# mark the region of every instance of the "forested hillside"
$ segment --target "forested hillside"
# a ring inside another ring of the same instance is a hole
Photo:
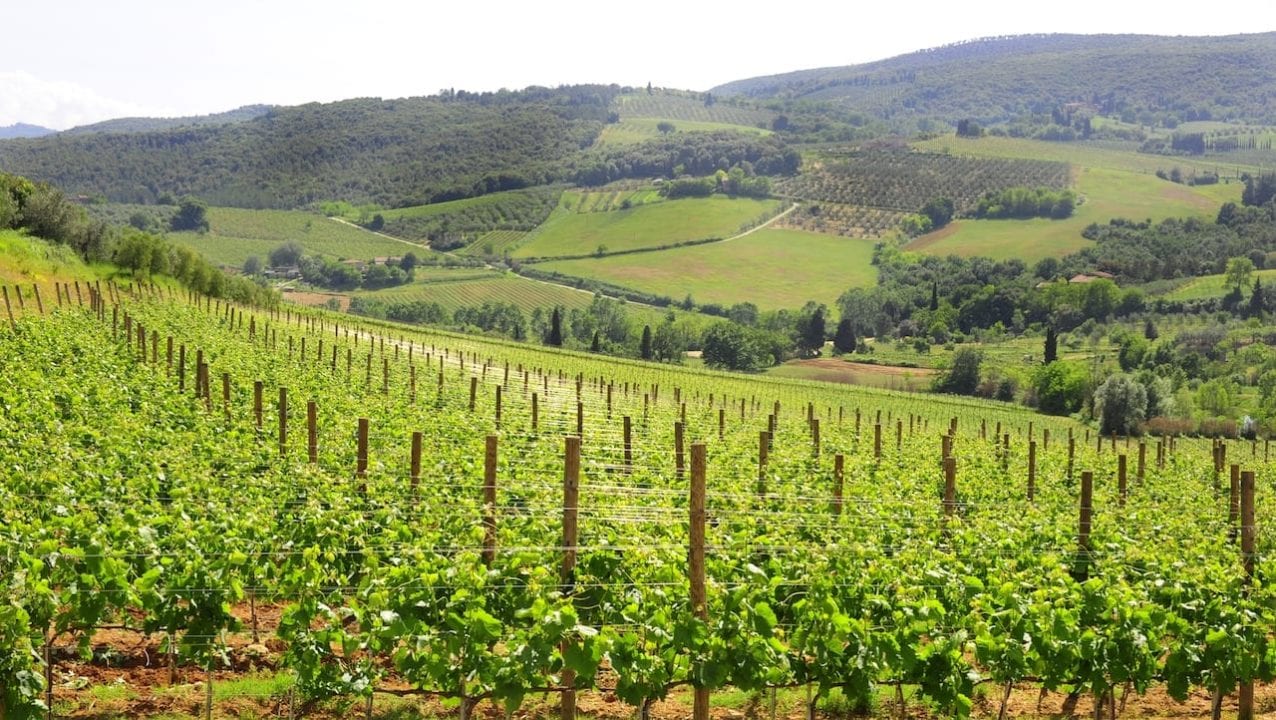
[[[1135,35],[1035,35],[983,39],[913,53],[860,65],[815,69],[736,81],[713,89],[714,95],[745,95],[760,99],[795,99],[833,101],[859,111],[902,122],[926,118],[952,121],[969,117],[984,122],[1002,122],[1072,103],[1092,104],[1100,113],[1146,124],[1213,119],[1269,124],[1276,121],[1276,33],[1219,37],[1170,37]]]
[[[385,100],[368,98],[273,109],[259,118],[240,123],[139,132],[106,132],[7,142],[0,149],[0,168],[57,185],[70,193],[105,197],[111,201],[153,203],[164,195],[197,195],[211,204],[245,207],[296,207],[320,200],[337,199],[394,206],[419,204],[544,183],[557,171],[563,159],[590,145],[604,124],[615,87],[579,86],[554,90],[543,89],[483,94],[457,92],[431,97]]]

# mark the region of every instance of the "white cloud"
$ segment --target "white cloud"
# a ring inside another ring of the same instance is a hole
[[[174,114],[158,108],[147,107],[102,96],[93,90],[73,82],[44,80],[26,72],[0,71],[0,127],[19,122],[39,125],[59,130],[118,117],[169,115]]]

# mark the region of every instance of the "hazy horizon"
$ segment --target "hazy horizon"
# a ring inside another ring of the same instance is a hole
[[[172,117],[213,114],[252,104],[289,105],[363,97],[391,98],[434,94],[445,87],[475,91],[595,83],[702,90],[734,80],[813,68],[855,64],[982,37],[1045,33],[1192,35],[1221,35],[1254,32],[1252,17],[1263,17],[1266,3],[1249,1],[1232,4],[1226,16],[1154,14],[1095,0],[1073,2],[1064,17],[1042,17],[1009,0],[993,0],[972,13],[951,4],[921,3],[905,23],[878,9],[860,10],[803,0],[777,7],[761,2],[736,3],[727,14],[720,8],[656,0],[639,13],[609,13],[610,8],[574,0],[551,7],[504,2],[480,7],[431,7],[380,0],[360,4],[358,14],[328,0],[297,6],[228,0],[213,15],[196,8],[145,0],[108,4],[69,0],[53,4],[60,36],[54,53],[45,33],[14,32],[0,66],[0,127],[22,122],[59,129],[128,116]],[[24,5],[4,11],[15,29],[48,20],[49,10]]]

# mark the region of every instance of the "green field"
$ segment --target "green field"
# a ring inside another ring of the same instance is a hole
[[[731,304],[748,301],[764,309],[795,308],[812,299],[833,306],[838,296],[850,287],[868,287],[876,284],[876,270],[871,264],[874,241],[825,235],[802,231],[765,228],[733,240],[648,253],[603,258],[552,262],[537,266],[571,275],[590,278],[680,300],[689,293],[699,303]]]
[[[1226,284],[1224,275],[1219,274],[1193,278],[1162,296],[1168,300],[1193,300],[1209,298],[1220,298],[1228,293],[1230,289]],[[1254,276],[1262,281],[1263,285],[1270,287],[1271,283],[1276,282],[1276,269],[1255,271]],[[1243,289],[1244,294],[1247,299],[1252,291],[1253,279]]]
[[[24,233],[16,230],[0,229],[0,284],[24,285],[35,283],[43,284],[55,278],[60,281],[96,279],[105,276],[84,263],[70,247],[51,244],[28,236]]]
[[[432,252],[426,248],[379,235],[339,221],[303,211],[259,210],[218,207],[210,207],[206,213],[211,227],[207,233],[179,232],[168,235],[172,240],[193,248],[216,264],[239,268],[249,256],[257,256],[264,261],[270,252],[286,242],[296,241],[309,253],[339,259],[368,259],[401,255],[409,250],[421,257]]]
[[[714,196],[655,203],[625,210],[597,213],[555,214],[534,237],[516,249],[512,254],[515,258],[581,256],[594,254],[601,247],[610,252],[656,247],[709,238],[727,238],[740,232],[743,226],[753,224],[778,212],[782,206],[781,201]]]
[[[771,134],[771,131],[750,125],[742,125],[716,122],[654,118],[628,118],[616,123],[606,125],[595,142],[596,147],[615,145],[636,144],[664,136],[657,127],[660,122],[668,121],[675,125],[675,132],[697,132],[730,131],[761,135]]]
[[[1091,244],[1081,234],[1085,227],[1093,223],[1105,224],[1113,218],[1150,219],[1157,221],[1170,217],[1192,216],[1212,219],[1216,216],[1219,205],[1226,200],[1239,200],[1240,184],[1193,187],[1175,184],[1152,176],[1098,167],[1085,167],[1078,170],[1077,190],[1084,200],[1069,219],[993,220],[961,219],[940,230],[914,240],[906,248],[934,255],[982,256],[997,259],[1019,258],[1030,264],[1046,257],[1060,257],[1077,251]],[[1218,197],[1225,192],[1235,197]]]

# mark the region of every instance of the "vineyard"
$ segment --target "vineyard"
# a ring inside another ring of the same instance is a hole
[[[74,284],[2,288],[7,314],[0,326],[0,457],[4,465],[0,678],[4,718],[35,718],[80,707],[86,680],[114,658],[138,700],[125,715],[213,714],[218,690],[253,667],[278,673],[265,711],[277,716],[372,716],[391,699],[433,698],[461,718],[557,705],[564,719],[594,693],[643,717],[671,693],[691,692],[696,720],[709,717],[711,693],[806,689],[811,717],[820,698],[836,692],[851,710],[889,701],[893,713],[950,716],[1003,714],[1013,692],[1111,717],[1149,691],[1252,709],[1252,682],[1272,679],[1275,657],[1264,518],[1274,511],[1267,444],[1094,437],[1080,426],[995,404],[670,369],[443,333],[422,333],[296,309],[254,310],[154,289]],[[199,679],[205,695],[181,705],[163,691]]]
[[[880,238],[897,231],[903,218],[910,213],[897,210],[840,203],[822,201],[817,204],[808,204],[797,212],[791,213],[777,223],[782,227],[818,233],[827,233],[853,238]]]
[[[684,121],[752,127],[769,127],[776,114],[767,110],[722,102],[706,105],[702,97],[690,94],[682,95],[662,91],[651,94],[640,92],[619,95],[613,100],[612,109],[618,113],[622,121],[635,118],[652,118],[673,121]]]
[[[521,259],[544,259],[591,256],[626,251],[662,248],[690,242],[727,238],[772,217],[784,208],[782,201],[729,197],[718,195],[706,198],[692,198],[650,203],[624,208],[610,211],[573,211],[584,202],[611,203],[621,193],[573,193],[578,200],[570,208],[563,206],[543,225],[512,252],[512,256]],[[635,192],[641,197],[648,191]]]
[[[497,193],[466,199],[383,211],[384,225],[382,231],[396,237],[416,242],[436,241],[452,237],[475,237],[494,230],[530,231],[542,223],[557,204],[562,188],[557,186],[543,186],[534,188]]]
[[[959,214],[970,210],[984,193],[1014,187],[1067,188],[1070,182],[1068,165],[1060,162],[1008,159],[981,158],[884,148],[858,150],[826,156],[819,165],[781,184],[779,192],[808,201],[884,209],[907,213],[915,213],[929,200],[944,197],[952,199]]]

